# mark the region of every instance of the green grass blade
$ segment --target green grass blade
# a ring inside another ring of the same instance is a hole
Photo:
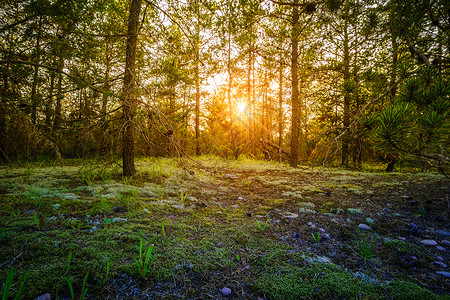
[[[2,300],[7,300],[8,295],[12,284],[13,278],[13,268],[11,268],[8,272],[3,293]]]
[[[25,284],[26,281],[29,274],[29,269],[25,274],[25,275],[21,282],[17,293],[14,299],[15,300],[20,300],[22,297],[25,290],[24,288]]]
[[[87,291],[86,286],[87,280],[89,275],[89,271],[88,270],[84,278],[81,291],[81,296],[80,300],[83,299],[84,299],[84,297]]]
[[[65,278],[69,286],[69,288],[71,295],[71,299],[74,299],[74,293],[72,284],[70,279],[66,277],[67,278]]]

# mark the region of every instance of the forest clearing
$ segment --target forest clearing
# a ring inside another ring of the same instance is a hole
[[[23,280],[26,300],[48,293],[55,299],[72,298],[68,282],[73,286],[73,294],[78,297],[86,290],[85,299],[335,299],[428,299],[449,297],[450,226],[446,220],[448,212],[448,180],[442,175],[430,173],[390,173],[369,171],[357,172],[339,169],[306,166],[291,168],[287,164],[246,159],[230,160],[214,157],[201,157],[196,164],[187,162],[183,168],[173,159],[141,159],[136,164],[139,175],[129,178],[118,177],[116,165],[98,161],[66,161],[64,165],[32,164],[22,167],[1,167],[0,172],[1,221],[0,280],[5,283],[8,268],[13,266],[14,274],[10,295],[14,296]],[[144,272],[138,265],[140,258],[146,264],[144,257],[152,245],[152,251]]]
[[[448,0],[37,0],[0,0],[0,290],[3,299],[428,299],[450,299],[450,13]]]

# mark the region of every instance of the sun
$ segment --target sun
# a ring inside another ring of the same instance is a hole
[[[246,103],[242,102],[238,102],[236,105],[237,112],[239,113],[243,113],[245,112],[247,107]]]

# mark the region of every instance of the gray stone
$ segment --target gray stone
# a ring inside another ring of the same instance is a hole
[[[182,210],[185,209],[185,205],[181,203],[179,204],[173,204],[172,206],[173,208]]]
[[[312,222],[308,222],[307,225],[309,226],[313,226],[313,223]]]
[[[422,244],[430,246],[436,246],[437,244],[437,242],[433,240],[424,240],[420,241]]]
[[[331,240],[331,238],[329,234],[325,233],[322,235],[321,234],[321,239],[328,241],[326,240]]]
[[[35,298],[34,300],[51,300],[51,296],[48,292],[47,294],[42,295]]]
[[[374,222],[375,221],[371,218],[366,218],[366,220],[365,220],[367,224],[372,225]]]
[[[436,246],[438,247],[436,248],[438,251],[442,251],[443,252],[447,251],[444,247],[440,246]]]
[[[441,256],[437,256],[436,259],[438,261],[442,261],[440,262],[444,261],[444,258]]]
[[[362,211],[360,209],[352,208],[348,208],[347,211],[349,214],[358,215],[358,214],[362,214]]]
[[[438,261],[434,261],[432,264],[445,269],[446,267],[447,269],[447,265],[444,263]]]
[[[221,291],[223,295],[227,296],[231,294],[231,289],[226,287],[223,287]]]
[[[437,271],[436,273],[440,275],[444,276],[448,278],[450,278],[450,272],[442,271]]]
[[[446,240],[442,240],[441,242],[443,245],[450,246],[450,241]]]
[[[298,214],[293,213],[289,212],[284,212],[283,215],[284,218],[293,219],[298,218]]]
[[[316,211],[306,208],[301,207],[300,209],[299,207],[299,213],[304,214],[315,214],[316,212]]]
[[[449,231],[441,230],[436,230],[435,233],[436,234],[440,236],[446,237],[450,237],[450,233]]]
[[[319,231],[323,233],[325,233],[325,229],[321,228],[319,228]]]
[[[369,231],[371,230],[371,227],[365,224],[359,224],[358,227],[360,230],[364,230]]]

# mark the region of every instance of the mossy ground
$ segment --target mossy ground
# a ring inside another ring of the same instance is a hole
[[[174,159],[142,159],[137,162],[138,176],[123,180],[117,167],[105,161],[65,161],[63,165],[28,164],[24,166],[0,166],[0,282],[5,282],[8,269],[14,268],[12,296],[28,270],[25,298],[30,299],[48,293],[63,300],[71,296],[66,277],[72,282],[75,294],[79,294],[84,276],[88,272],[88,299],[128,298],[157,299],[181,298],[194,299],[301,299],[432,299],[448,292],[448,280],[431,274],[432,253],[412,238],[407,242],[393,240],[382,243],[383,236],[395,238],[398,232],[403,235],[408,222],[423,223],[445,209],[441,201],[448,183],[443,177],[433,174],[386,174],[303,167],[293,169],[283,164],[252,160],[244,158],[231,161],[213,157],[200,157],[198,163],[181,167]],[[356,224],[367,217],[375,218],[373,238],[377,241],[374,258],[366,260],[358,254]],[[144,253],[152,244],[156,257],[145,278],[141,277],[135,261],[139,256],[139,243],[144,240]],[[324,228],[331,237],[318,242],[310,235],[319,231],[308,226],[308,221]],[[402,265],[406,254],[419,257],[412,265]],[[413,192],[416,200],[411,204],[398,196]],[[445,217],[440,221],[434,221],[433,226],[446,229]],[[226,286],[232,289],[231,296],[223,296],[220,289]],[[400,213],[401,218],[382,212],[385,208]],[[434,201],[432,208],[421,197],[422,193]],[[363,214],[351,214],[349,209],[360,209]],[[122,285],[123,278],[131,278],[131,282]],[[354,224],[346,222],[345,218],[352,218]],[[424,269],[428,269],[430,276],[423,275]],[[111,269],[106,277],[108,261]],[[125,293],[134,286],[134,293]]]

